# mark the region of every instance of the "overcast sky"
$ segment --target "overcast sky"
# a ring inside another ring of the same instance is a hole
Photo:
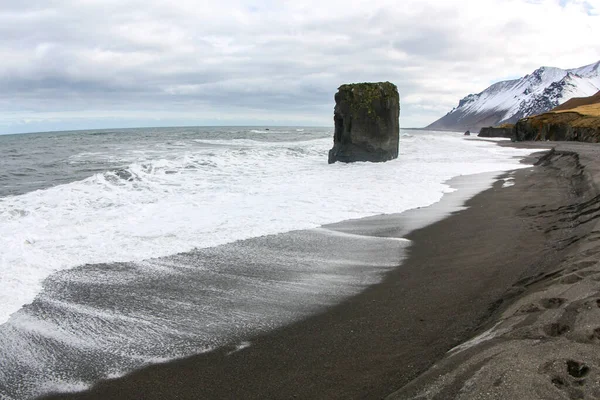
[[[570,68],[600,61],[600,0],[311,0],[307,1],[233,0],[0,0],[0,133],[107,127],[190,125],[333,125],[333,96],[340,83],[389,80],[398,86],[401,98],[401,127],[421,127],[444,115],[466,94],[479,92],[494,82],[524,75],[543,65]]]

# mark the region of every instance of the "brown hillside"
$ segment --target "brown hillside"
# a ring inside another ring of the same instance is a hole
[[[596,143],[600,142],[600,91],[592,96],[584,98],[574,98],[549,112],[519,120],[515,126],[514,133],[514,137],[516,141],[531,140],[548,140],[593,142]]]
[[[600,104],[592,104],[578,107],[574,109],[555,112],[550,112],[519,120],[515,126],[515,140],[519,141],[530,140],[541,140],[574,141],[591,142],[596,143],[600,142]]]
[[[572,127],[589,128],[600,128],[600,103],[599,105],[595,105],[579,107],[575,109],[556,112],[551,112],[534,116],[529,118],[536,125],[540,126],[546,124],[565,124]]]
[[[557,114],[572,113],[576,113],[584,117],[596,117],[597,120],[600,115],[600,102],[593,104],[589,104],[576,107],[572,109],[564,110],[560,110],[555,113]]]
[[[578,107],[587,105],[600,103],[600,91],[595,94],[591,96],[587,97],[572,98],[564,103],[551,110],[552,111],[561,111],[573,109]]]

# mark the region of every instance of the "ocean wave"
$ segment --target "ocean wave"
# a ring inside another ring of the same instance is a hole
[[[44,278],[55,271],[91,263],[133,261],[168,255],[197,248],[207,247],[256,236],[314,227],[331,222],[382,213],[392,213],[430,204],[441,197],[445,189],[443,181],[459,174],[518,168],[522,165],[509,158],[519,150],[500,148],[487,143],[423,134],[412,138],[400,147],[400,159],[381,164],[361,163],[327,165],[326,156],[331,144],[329,139],[314,139],[306,141],[263,142],[246,139],[204,141],[221,145],[217,147],[198,146],[192,151],[159,152],[164,158],[137,161],[116,169],[97,173],[86,179],[16,196],[0,198],[0,246],[4,251],[0,267],[5,273],[0,279],[0,321],[6,321],[10,314],[33,299]],[[340,204],[339,198],[353,199]]]
[[[348,247],[334,246],[341,253],[319,252],[321,241],[354,240],[344,235],[329,235],[305,244],[300,230],[349,219],[398,212],[435,203],[450,188],[443,182],[457,175],[524,168],[513,156],[529,154],[531,150],[505,148],[481,141],[466,141],[460,136],[421,133],[401,142],[399,159],[383,163],[326,164],[331,138],[296,141],[268,142],[245,139],[208,141],[188,149],[123,151],[110,155],[124,163],[77,181],[0,199],[0,324],[0,382],[20,382],[15,390],[42,391],[64,385],[86,386],[90,380],[134,369],[151,362],[189,355],[204,347],[212,348],[244,333],[263,331],[332,303],[374,281],[386,268],[397,263],[398,251],[391,251],[394,260],[373,260],[371,254],[388,254],[373,246],[402,246],[403,241],[369,239],[367,248],[360,248],[361,238]],[[268,246],[249,246],[239,240],[292,231],[276,248],[272,237]],[[83,363],[95,359],[91,371],[73,367],[73,360]],[[269,280],[253,277],[258,271],[268,271]],[[13,377],[17,365],[28,373]],[[54,350],[67,362],[57,364]],[[267,306],[262,298],[278,299]],[[301,248],[312,248],[309,256]],[[101,153],[84,159],[107,156]]]

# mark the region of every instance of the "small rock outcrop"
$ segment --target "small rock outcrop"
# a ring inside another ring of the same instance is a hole
[[[514,135],[514,125],[506,125],[508,126],[496,127],[482,127],[477,137],[489,137],[512,138]]]
[[[464,134],[464,136],[470,136],[471,133],[470,130],[467,130]]]
[[[399,96],[396,86],[389,82],[380,82],[378,83],[368,83],[346,84],[339,87],[335,95],[334,122],[335,126],[334,137],[334,146],[329,152],[329,164],[337,161],[346,162],[364,161],[381,162],[397,158],[399,141]]]

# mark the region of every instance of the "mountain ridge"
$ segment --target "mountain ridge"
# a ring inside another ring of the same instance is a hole
[[[515,123],[522,118],[546,112],[575,97],[585,97],[593,95],[600,90],[600,61],[579,68],[565,69],[543,66],[519,79],[496,82],[478,94],[470,94],[461,99],[458,105],[444,116],[426,127],[425,129],[462,131],[467,130],[478,131],[481,127],[494,126],[506,123]]]

